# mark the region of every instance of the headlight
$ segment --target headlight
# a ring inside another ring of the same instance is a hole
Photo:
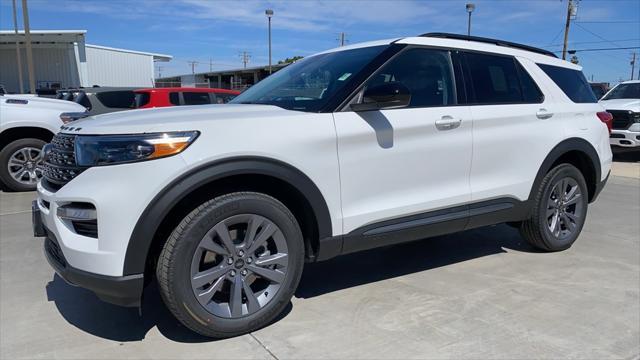
[[[73,121],[84,118],[89,116],[89,113],[85,111],[86,112],[69,112],[61,113],[59,117],[65,125],[66,124]]]
[[[183,132],[157,133],[129,135],[121,135],[77,136],[75,144],[76,161],[78,165],[86,167],[90,166],[109,165],[132,162],[155,159],[175,155],[186,149],[200,134],[196,131]]]

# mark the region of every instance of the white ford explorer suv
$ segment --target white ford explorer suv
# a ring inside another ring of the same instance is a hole
[[[640,149],[640,80],[621,82],[604,95],[600,103],[613,117],[612,130],[610,137],[610,141],[611,145],[629,148]]]
[[[319,261],[347,253],[505,222],[518,225],[524,238],[539,250],[557,251],[569,248],[580,234],[587,215],[588,204],[595,200],[608,178],[612,157],[607,126],[610,116],[602,110],[578,66],[558,59],[547,51],[498,40],[447,34],[427,35],[351,45],[310,56],[283,69],[239,95],[230,104],[143,110],[103,115],[66,124],[45,150],[44,174],[33,209],[34,234],[45,237],[45,255],[56,272],[68,282],[94,291],[102,300],[126,306],[138,306],[145,285],[156,278],[164,301],[176,318],[195,332],[214,337],[236,336],[266,325],[284,310],[297,287],[305,262]]]
[[[13,191],[20,191],[35,190],[37,182],[42,175],[39,169],[41,148],[50,141],[63,123],[61,119],[61,113],[81,113],[87,110],[78,104],[60,100],[36,97],[32,95],[0,95],[0,184],[6,189]]]

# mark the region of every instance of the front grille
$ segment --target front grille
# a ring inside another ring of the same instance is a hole
[[[613,129],[624,130],[630,127],[634,122],[633,114],[626,110],[607,110],[607,112],[611,113],[613,117]]]
[[[52,147],[50,152],[48,152],[41,166],[41,170],[47,186],[53,190],[57,190],[84,171],[86,168],[79,167],[76,163],[74,144],[76,135],[60,134],[55,135],[51,142]]]

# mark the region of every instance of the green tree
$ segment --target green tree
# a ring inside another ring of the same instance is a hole
[[[294,57],[283,59],[285,60],[280,60],[279,59],[278,64],[287,64],[292,63],[303,58],[303,56],[292,56]]]

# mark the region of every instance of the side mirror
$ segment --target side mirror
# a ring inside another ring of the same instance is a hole
[[[370,87],[365,90],[363,95],[363,99],[361,103],[351,104],[350,107],[354,112],[386,109],[406,107],[410,104],[411,98],[410,90],[404,85],[398,82],[389,82]]]

